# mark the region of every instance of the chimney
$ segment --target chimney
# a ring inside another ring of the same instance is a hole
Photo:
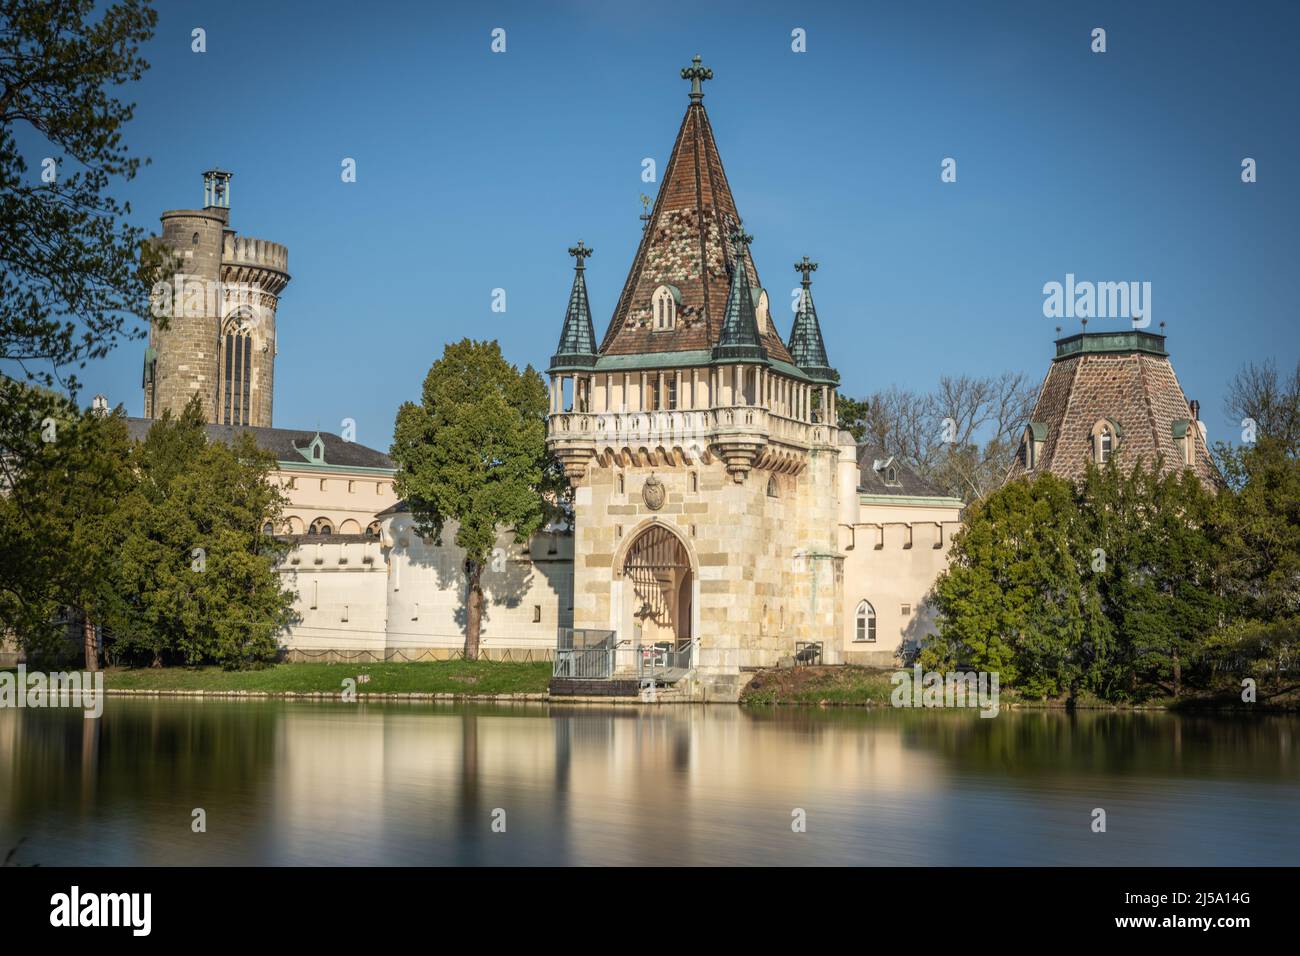
[[[1199,401],[1195,400],[1191,400],[1189,403],[1190,414],[1193,421],[1199,420],[1199,407],[1200,409]]]

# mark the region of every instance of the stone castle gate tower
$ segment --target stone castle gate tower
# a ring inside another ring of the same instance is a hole
[[[156,291],[153,303],[154,316],[144,363],[145,418],[158,418],[168,409],[177,415],[197,393],[209,423],[271,427],[278,296],[290,280],[284,245],[237,235],[229,225],[232,174],[216,169],[204,173],[204,207],[199,210],[173,210],[162,213],[162,236],[157,240],[173,254],[176,273],[165,289]]]
[[[597,346],[584,277],[589,250],[581,243],[569,251],[578,262],[559,346],[552,360],[548,445],[562,462],[575,491],[574,627],[615,631],[620,648],[670,647],[706,697],[733,696],[743,667],[771,665],[795,653],[797,642],[820,642],[825,662],[839,661],[842,629],[843,560],[838,533],[856,520],[857,463],[851,438],[842,445],[835,412],[837,373],[829,366],[810,289],[813,263],[801,261],[802,293],[788,343],[776,328],[702,103],[701,81],[713,78],[697,57],[681,74],[692,83],[689,104],[627,279],[604,338]]]

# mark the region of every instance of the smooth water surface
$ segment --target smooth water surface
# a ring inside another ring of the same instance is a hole
[[[17,846],[12,862],[43,865],[292,864],[879,864],[972,865],[1049,864],[1300,865],[1300,718],[1004,711],[993,720],[962,712],[703,707],[460,706],[110,698],[100,720],[85,720],[77,710],[0,710],[0,858]],[[1093,808],[1106,810],[1107,832],[1092,833]],[[206,810],[207,833],[191,831],[194,809]],[[792,832],[798,810],[806,814],[806,832]]]

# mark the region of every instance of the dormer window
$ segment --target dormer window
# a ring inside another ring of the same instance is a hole
[[[1096,464],[1103,465],[1109,462],[1119,442],[1120,432],[1116,423],[1108,419],[1104,419],[1097,422],[1093,427],[1091,435],[1093,446],[1093,459]]]
[[[900,485],[895,458],[892,456],[883,460],[876,460],[874,463],[874,469],[881,477],[884,484],[891,487],[897,487]]]
[[[1047,437],[1047,425],[1040,422],[1029,422],[1026,426],[1022,440],[1022,447],[1023,461],[1026,471],[1031,471],[1038,467],[1041,453]]]
[[[1189,420],[1175,420],[1172,426],[1172,437],[1184,465],[1189,466],[1193,464],[1195,453],[1195,436],[1197,429],[1193,427],[1193,422]]]
[[[653,327],[654,331],[665,331],[675,328],[676,320],[676,309],[678,297],[672,287],[665,285],[660,285],[652,295]]]
[[[770,317],[769,312],[769,300],[766,290],[759,290],[755,307],[755,314],[758,330],[761,335],[766,333]]]

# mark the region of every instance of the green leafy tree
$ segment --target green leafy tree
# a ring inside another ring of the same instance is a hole
[[[517,542],[525,542],[543,523],[549,501],[554,502],[555,469],[545,449],[545,416],[548,404],[545,382],[530,365],[521,372],[505,360],[496,341],[479,342],[466,339],[446,347],[425,378],[421,403],[405,402],[398,411],[391,454],[398,467],[395,489],[407,502],[419,533],[440,543],[446,522],[456,523],[455,544],[465,551],[464,570],[467,588],[466,658],[477,659],[483,603],[481,576],[495,546],[499,529],[513,530]]]
[[[939,640],[924,648],[921,660],[926,667],[965,665],[1000,673],[1001,679],[1031,696],[1075,694],[1094,677],[1098,659],[1110,641],[1083,550],[1083,522],[1071,483],[1047,474],[1032,482],[1013,482],[972,506],[954,543],[950,565],[934,585],[934,602],[940,616]]]
[[[202,410],[196,398],[175,420],[168,413],[152,426],[146,438],[135,447],[132,462],[139,481],[136,494],[123,506],[119,580],[124,598],[112,622],[116,653],[160,666],[168,656],[192,664],[213,661],[229,668],[248,667],[274,658],[278,632],[292,620],[292,593],[283,588],[276,567],[289,547],[265,532],[279,524],[284,497],[267,478],[276,463],[245,434],[232,445],[206,440]]]
[[[131,496],[135,480],[130,468],[130,441],[122,413],[102,417],[64,405],[60,414],[32,423],[32,434],[42,436],[0,500],[0,629],[14,632],[30,656],[38,658],[55,654],[64,633],[58,622],[72,615],[83,621],[85,666],[92,671],[98,667],[94,625],[113,618],[120,606],[117,572],[121,545],[120,505]]]
[[[61,368],[105,355],[122,339],[143,334],[135,319],[148,316],[148,286],[167,269],[160,250],[142,244],[143,232],[126,221],[131,209],[108,194],[111,186],[134,178],[141,161],[129,154],[122,135],[135,107],[119,97],[123,85],[139,79],[148,66],[138,50],[152,35],[157,16],[145,0],[121,0],[106,4],[88,0],[0,0],[0,358],[15,363],[29,380],[48,386],[60,383],[75,395],[76,377],[62,378]],[[0,376],[0,405],[32,397],[15,379]],[[25,156],[42,156],[41,169],[30,169]]]

